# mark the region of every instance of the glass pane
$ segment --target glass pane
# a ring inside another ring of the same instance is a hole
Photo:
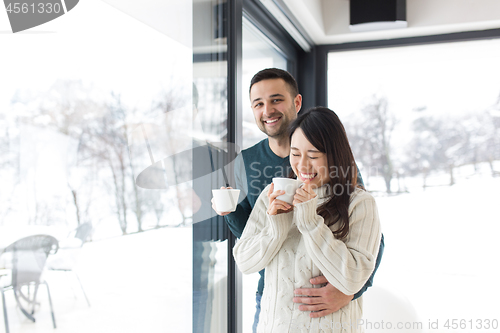
[[[193,332],[227,332],[227,282],[228,230],[223,217],[217,216],[211,206],[212,190],[226,185],[226,180],[222,172],[223,166],[228,164],[227,158],[229,149],[234,149],[234,145],[227,145],[227,111],[228,107],[227,90],[227,38],[228,10],[226,2],[217,4],[212,1],[193,1],[193,61],[193,103],[195,109],[193,135],[193,187],[192,198],[194,215],[193,226]]]
[[[193,69],[193,54],[206,45],[199,45],[200,40],[208,40],[208,46],[218,46],[211,52],[223,60],[226,47],[224,37],[214,26],[224,30],[224,7],[212,7],[212,2],[161,2],[105,1],[80,1],[68,15],[19,34],[1,33],[0,120],[0,250],[23,236],[40,233],[53,235],[60,241],[58,254],[49,256],[45,278],[49,285],[59,332],[225,332],[226,322],[227,234],[219,220],[212,221],[211,189],[219,187],[222,177],[218,171],[225,148],[227,102],[226,61],[211,62],[203,73]],[[37,297],[36,323],[28,322],[17,308],[14,293],[5,291],[10,332],[53,331],[46,289],[41,287]],[[92,223],[93,232],[82,240],[75,237],[75,228],[86,223]],[[207,174],[193,167],[193,163],[211,165],[213,169]],[[9,257],[1,256],[0,268],[9,268]],[[200,150],[213,152],[213,163]],[[7,31],[10,27],[1,20],[0,30]],[[219,144],[212,151],[207,148],[207,142]],[[200,37],[200,21],[204,24],[204,36]]]
[[[493,253],[499,253],[500,246],[496,238],[500,230],[497,220],[496,198],[500,181],[500,107],[498,78],[500,74],[500,39],[490,40],[330,53],[328,65],[329,107],[337,112],[343,121],[367,188],[376,195],[387,247],[379,270],[375,278],[375,284],[399,296],[407,298],[426,328],[439,319],[440,330],[448,319],[467,319],[467,325],[476,325],[476,321],[497,316],[494,307],[500,295],[497,283],[500,277],[499,271],[491,265]],[[471,286],[480,286],[479,290],[464,293],[460,291]],[[373,292],[369,289],[366,295],[367,300]],[[379,300],[378,306],[383,305],[383,300]]]
[[[243,74],[242,78],[243,96],[243,149],[250,147],[266,137],[259,129],[256,125],[252,110],[250,106],[249,93],[250,82],[253,76],[259,71],[263,69],[273,67],[287,70],[287,60],[282,53],[278,51],[277,47],[246,19],[243,19],[243,65],[242,70]]]
[[[242,68],[243,74],[242,80],[243,92],[243,149],[248,148],[267,137],[260,131],[255,122],[252,110],[250,106],[249,93],[250,81],[255,74],[262,69],[274,67],[287,70],[287,60],[268,39],[249,22],[243,19],[243,64]],[[256,309],[256,301],[255,297],[260,276],[258,273],[242,276],[243,294],[243,333],[251,333]]]

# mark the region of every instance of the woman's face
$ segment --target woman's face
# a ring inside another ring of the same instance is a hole
[[[302,182],[307,182],[313,185],[321,186],[329,181],[328,163],[326,154],[321,152],[317,149],[308,141],[301,128],[297,128],[291,138],[291,146],[290,161],[293,171]]]

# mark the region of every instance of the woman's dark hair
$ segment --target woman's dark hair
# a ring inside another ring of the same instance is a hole
[[[331,226],[338,223],[337,229],[333,233],[337,239],[344,239],[347,235],[349,231],[349,222],[348,209],[351,195],[357,186],[357,168],[348,140],[345,130],[338,116],[330,109],[323,107],[316,107],[300,113],[297,119],[292,122],[290,126],[290,140],[295,131],[300,128],[310,143],[321,152],[326,154],[330,179],[327,185],[327,194],[331,197],[317,209],[318,215],[323,216],[326,226]]]

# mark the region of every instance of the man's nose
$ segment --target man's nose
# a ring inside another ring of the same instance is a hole
[[[270,104],[265,104],[264,110],[264,114],[265,116],[269,116],[273,114],[274,113],[274,109],[272,105]]]

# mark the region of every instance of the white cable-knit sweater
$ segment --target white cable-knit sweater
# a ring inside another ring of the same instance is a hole
[[[309,281],[313,277],[324,275],[331,284],[347,295],[353,295],[362,288],[374,269],[381,236],[379,218],[374,198],[366,191],[358,189],[352,194],[349,209],[349,234],[344,242],[334,238],[332,230],[336,230],[337,226],[326,227],[322,217],[316,214],[317,207],[325,201],[325,186],[315,190],[317,196],[313,199],[295,206],[293,211],[271,216],[267,214],[269,185],[260,195],[250,216],[241,238],[234,247],[233,254],[240,270],[246,274],[257,272],[265,268],[265,283],[258,328],[258,332],[361,332],[362,328],[358,323],[362,316],[362,297],[352,301],[346,306],[335,313],[319,318],[309,318],[309,311],[300,311],[298,302],[293,304],[294,290],[298,288],[313,288]]]

